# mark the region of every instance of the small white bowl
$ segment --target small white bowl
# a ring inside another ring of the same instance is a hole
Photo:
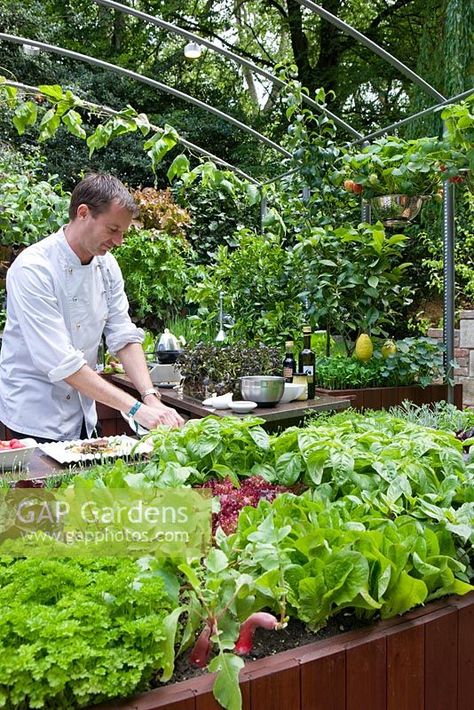
[[[203,401],[202,404],[205,406],[220,410],[227,409],[231,406],[232,402],[232,393],[228,393],[218,396],[213,396]]]
[[[230,403],[230,408],[234,411],[238,413],[247,413],[251,411],[257,407],[257,403],[250,401],[234,401]]]
[[[284,391],[279,403],[281,404],[290,402],[298,398],[303,392],[305,388],[304,384],[289,383],[285,383],[284,387]]]

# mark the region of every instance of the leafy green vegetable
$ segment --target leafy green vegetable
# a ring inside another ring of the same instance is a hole
[[[0,603],[3,609],[0,621],[0,654],[2,659],[0,707],[5,708],[53,708],[68,710],[120,696],[126,696],[146,685],[156,668],[168,668],[172,662],[170,646],[176,632],[176,612],[172,612],[174,604],[166,592],[160,576],[139,577],[139,568],[132,560],[100,559],[90,561],[21,559],[16,561],[4,558],[0,562]]]

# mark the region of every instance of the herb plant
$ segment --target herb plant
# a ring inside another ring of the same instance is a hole
[[[397,342],[397,351],[385,359],[380,351],[376,350],[372,358],[366,362],[361,362],[355,359],[342,356],[322,357],[318,358],[316,368],[315,381],[317,386],[332,389],[356,389],[369,387],[398,386],[406,386],[414,384],[419,384],[424,387],[438,379],[444,377],[442,357],[443,346],[436,341],[425,337],[406,338]]]
[[[245,343],[223,346],[199,343],[196,346],[184,349],[180,355],[178,361],[180,372],[185,379],[184,388],[186,393],[199,399],[204,399],[214,392],[220,394],[230,391],[239,393],[239,377],[249,375],[279,375],[281,370],[282,350],[278,347],[272,347],[261,344],[253,346]]]

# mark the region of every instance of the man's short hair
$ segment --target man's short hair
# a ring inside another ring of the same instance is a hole
[[[116,177],[110,174],[90,173],[75,186],[71,196],[69,208],[69,217],[72,222],[76,218],[79,205],[83,204],[87,205],[93,217],[95,217],[107,211],[112,203],[116,203],[130,211],[133,217],[138,217],[138,211],[137,206],[131,194],[122,182]]]

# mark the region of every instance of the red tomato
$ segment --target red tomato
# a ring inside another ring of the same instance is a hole
[[[22,443],[17,439],[11,439],[9,443],[9,448],[12,449],[17,449],[24,448],[24,444]]]

